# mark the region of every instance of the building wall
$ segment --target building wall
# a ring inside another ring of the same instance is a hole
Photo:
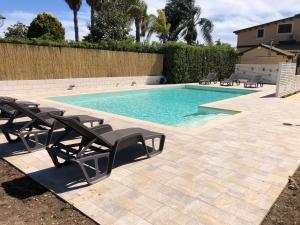
[[[300,91],[300,75],[296,75],[296,64],[294,63],[281,63],[279,68],[279,72],[277,84],[276,95],[278,97],[283,97],[296,93]]]
[[[268,50],[268,49],[261,47],[259,49],[259,47],[252,50],[245,52],[242,56],[241,54],[240,60],[241,64],[277,64],[283,62],[290,62],[291,60],[286,56],[277,54],[276,52]]]
[[[50,47],[0,43],[0,56],[1,60],[0,73],[0,80],[34,80],[57,79],[80,78],[111,77],[148,76],[154,76],[161,75],[163,70],[163,55],[159,54],[135,53],[131,52],[109,51],[93,49],[68,48],[64,47]]]
[[[277,31],[278,27],[278,23],[273,23],[268,25],[257,28],[253,28],[253,29],[241,32],[238,35],[238,39],[237,46],[253,45],[257,45],[261,43],[270,44],[273,38],[274,41],[275,40],[274,44],[278,43],[278,41],[287,40],[290,35],[291,34],[278,34]],[[291,22],[294,24],[293,27],[293,34],[294,34],[297,41],[300,41],[300,18],[294,18],[294,19],[290,21],[281,22],[279,23],[284,23]],[[265,28],[265,33],[264,38],[257,38],[257,30],[260,28]]]
[[[265,83],[272,84],[276,84],[279,70],[279,64],[237,64],[235,70],[236,73],[239,74],[239,78],[242,79],[247,79],[247,80],[256,75],[262,75],[263,81]]]

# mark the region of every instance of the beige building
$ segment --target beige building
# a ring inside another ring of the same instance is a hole
[[[235,31],[234,33],[238,36],[237,47],[240,53],[241,57],[241,63],[250,64],[275,64],[281,62],[298,61],[298,54],[300,54],[300,14],[279,20],[270,22],[247,28]]]
[[[240,52],[240,63],[243,64],[277,64],[283,62],[292,62],[295,56],[295,54],[284,50],[278,49],[278,48],[263,44],[259,44],[259,45]]]

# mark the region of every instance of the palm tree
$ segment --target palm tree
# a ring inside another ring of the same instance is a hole
[[[157,11],[158,15],[157,17],[154,15],[150,15],[149,18],[149,23],[147,39],[150,39],[153,33],[157,33],[160,40],[164,43],[167,41],[170,31],[171,26],[167,21],[167,19],[164,10],[158,9]]]
[[[213,29],[213,23],[209,20],[205,18],[201,18],[201,8],[195,5],[195,0],[168,0],[165,9],[167,20],[171,25],[170,35],[169,36],[169,40],[178,40],[178,38],[182,37],[186,40],[188,44],[193,44],[196,42],[198,34],[198,28],[200,27],[204,40],[208,43],[212,43],[212,38],[211,34]]]
[[[79,40],[79,36],[78,21],[78,17],[77,15],[82,3],[82,0],[65,0],[65,1],[69,6],[72,11],[73,11],[74,21],[75,38],[76,42],[80,41]]]
[[[134,22],[136,30],[136,42],[140,42],[141,36],[141,30],[142,24],[147,16],[147,4],[142,0],[132,0],[131,2],[130,0],[130,4],[128,8],[127,12]]]
[[[205,18],[201,18],[201,8],[196,6],[190,9],[190,13],[188,13],[186,18],[182,23],[180,27],[179,25],[180,36],[184,38],[188,44],[193,44],[196,42],[198,34],[197,27],[199,26],[201,30],[203,38],[206,43],[211,44],[212,42],[212,36],[211,34],[213,30],[213,24],[210,20]]]
[[[107,0],[86,0],[87,4],[91,7],[91,30],[95,29],[94,28],[95,22],[95,12],[96,10],[99,11],[101,7],[104,2],[109,1]]]

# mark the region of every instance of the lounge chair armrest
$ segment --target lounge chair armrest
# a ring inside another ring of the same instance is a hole
[[[91,128],[91,130],[92,130],[98,134],[102,134],[104,133],[113,131],[112,127],[110,126],[112,125],[106,124],[101,124],[101,125],[94,127]]]
[[[20,133],[20,136],[24,136],[24,137],[28,135],[36,135],[47,134],[48,132],[48,130],[38,130],[36,131],[24,131]]]
[[[50,118],[52,117],[51,114],[62,116],[63,116],[65,112],[66,111],[62,110],[56,109],[58,110],[55,110],[47,112],[43,112],[37,113],[37,116],[39,116],[43,118]]]
[[[29,104],[19,103],[19,105],[23,106],[23,107],[31,109],[32,108],[38,108],[39,106],[39,104],[37,103],[33,103]]]
[[[79,160],[86,161],[92,160],[96,158],[98,157],[96,156],[100,156],[101,158],[101,155],[104,155],[108,157],[109,155],[109,151],[102,150],[104,151],[100,152],[96,152],[93,154],[85,156],[87,155],[80,155],[80,157],[76,156],[75,159],[75,160]]]
[[[93,128],[94,124],[94,123],[103,124],[104,120],[102,118],[94,117],[87,115],[72,115],[70,116],[65,116],[65,118],[70,119],[77,120],[75,121],[82,123],[80,124],[90,123]]]
[[[73,116],[65,116],[65,118],[77,120],[79,123],[80,121],[80,120],[79,116],[75,115],[71,115]]]

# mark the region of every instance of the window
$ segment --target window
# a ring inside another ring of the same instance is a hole
[[[279,24],[278,27],[278,32],[279,34],[283,34],[292,33],[292,28],[293,28],[292,24]]]
[[[257,32],[257,38],[263,38],[264,36],[264,29],[258,29]]]

